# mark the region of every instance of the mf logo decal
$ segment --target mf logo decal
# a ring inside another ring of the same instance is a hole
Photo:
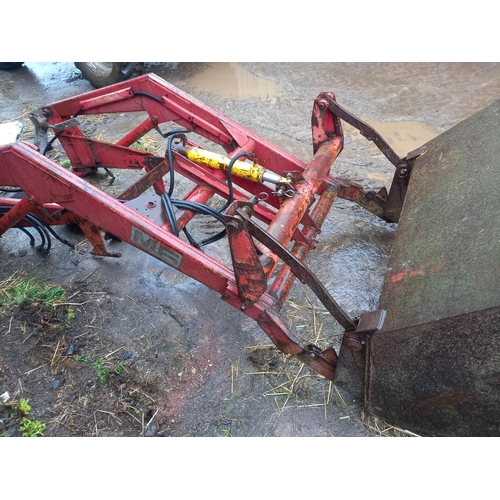
[[[182,255],[169,249],[163,247],[152,238],[132,225],[130,240],[139,247],[167,264],[179,269],[182,262]]]

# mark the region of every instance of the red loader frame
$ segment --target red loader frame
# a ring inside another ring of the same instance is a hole
[[[0,186],[19,188],[25,195],[20,199],[1,197],[0,235],[10,228],[33,225],[33,218],[45,227],[70,223],[77,224],[91,243],[94,255],[119,257],[107,250],[105,240],[111,236],[133,245],[219,293],[222,299],[255,320],[280,350],[294,356],[330,380],[334,378],[338,355],[333,348],[322,350],[314,345],[300,345],[278,315],[297,277],[309,286],[347,333],[345,341],[357,342],[356,328],[371,322],[349,317],[315,276],[303,263],[310,250],[318,244],[316,238],[336,196],[354,201],[386,220],[397,221],[411,170],[408,161],[400,159],[371,128],[339,107],[332,93],[321,93],[314,102],[312,121],[313,158],[307,165],[151,73],[128,81],[45,106],[30,116],[36,127],[37,146],[22,142],[0,147]],[[391,191],[366,192],[357,184],[329,176],[330,167],[344,146],[340,117],[359,128],[363,134],[376,143],[398,170]],[[152,129],[187,148],[196,147],[187,134],[192,132],[223,148],[229,159],[244,157],[253,159],[268,172],[280,179],[273,185],[230,175],[230,168],[217,170],[191,160],[175,144],[163,158],[129,147]],[[195,242],[186,241],[179,233],[195,215],[194,207],[204,206],[215,195],[227,200],[227,209],[219,213],[224,224],[232,259],[232,268],[206,255]],[[84,115],[146,111],[148,117],[115,144],[88,138],[79,127],[78,118]],[[112,169],[144,169],[147,173],[115,199],[82,178],[104,167],[113,179]],[[171,169],[196,184],[177,206],[174,220],[163,215],[170,205],[170,195],[163,178],[174,173]],[[44,156],[55,139],[59,140],[72,163],[73,173]],[[151,186],[164,204],[146,207],[150,212],[134,209],[134,203]],[[173,133],[161,130],[166,124],[183,127]],[[48,129],[55,134],[49,142]]]

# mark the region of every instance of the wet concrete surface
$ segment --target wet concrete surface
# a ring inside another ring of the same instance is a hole
[[[272,391],[281,379],[256,374],[263,362],[256,347],[270,343],[258,326],[239,312],[224,304],[216,294],[152,258],[124,244],[112,243],[124,254],[121,259],[92,258],[83,244],[76,255],[68,256],[68,250],[58,245],[44,258],[28,250],[24,237],[11,230],[1,238],[0,256],[14,267],[24,267],[63,284],[90,276],[121,304],[108,327],[119,342],[132,343],[142,339],[159,352],[169,353],[174,338],[190,349],[176,375],[183,383],[172,384],[166,374],[174,357],[166,355],[152,360],[142,359],[143,368],[163,384],[167,395],[162,413],[168,425],[166,435],[220,436],[364,436],[370,433],[359,419],[359,402],[335,390],[328,382],[299,367],[291,374],[308,373],[307,383],[294,385],[294,395],[286,402]],[[312,155],[310,123],[313,99],[321,92],[334,91],[339,104],[376,128],[396,151],[403,156],[497,99],[500,94],[500,64],[496,63],[181,63],[146,63],[146,68],[300,159],[308,162]],[[353,204],[338,199],[324,224],[318,248],[309,256],[308,264],[344,309],[353,316],[376,308],[396,225],[387,224]],[[0,122],[26,118],[26,113],[36,107],[92,90],[72,63],[27,63],[20,70],[0,73]],[[345,148],[331,170],[332,175],[353,180],[370,189],[389,188],[394,169],[384,156],[352,127],[345,125]],[[322,311],[312,295],[296,284],[283,314],[299,339],[321,323],[321,341],[338,346],[341,332],[338,325]],[[132,299],[149,312],[142,317],[130,317],[126,303]],[[206,251],[219,253],[219,246]]]

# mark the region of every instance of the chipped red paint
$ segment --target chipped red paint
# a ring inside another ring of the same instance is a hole
[[[389,280],[393,283],[400,281],[405,278],[423,275],[437,272],[443,269],[444,265],[444,261],[440,260],[439,262],[430,263],[418,269],[407,269],[401,272],[394,274],[388,276]]]

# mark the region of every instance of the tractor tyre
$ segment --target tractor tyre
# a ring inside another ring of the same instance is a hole
[[[1,62],[0,65],[0,70],[4,70],[6,71],[20,68],[24,63],[25,62]]]
[[[75,66],[81,71],[83,78],[89,81],[93,87],[100,88],[120,82],[132,76],[135,70],[136,63],[101,62],[75,62]]]

